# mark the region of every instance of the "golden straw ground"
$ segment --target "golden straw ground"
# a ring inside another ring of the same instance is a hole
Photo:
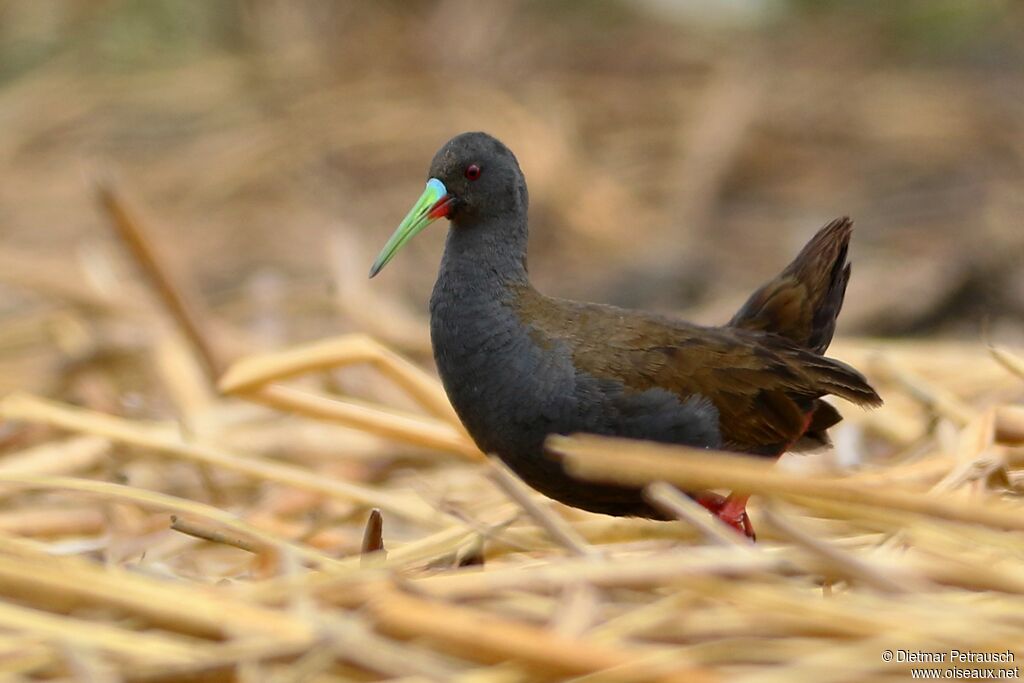
[[[375,681],[408,674],[463,681],[603,680],[818,681],[831,670],[866,679],[899,680],[907,668],[880,660],[883,649],[1020,651],[1024,629],[1017,616],[1024,606],[1022,502],[1013,484],[1022,480],[1018,406],[943,408],[960,401],[955,382],[916,359],[913,370],[920,382],[889,374],[889,396],[905,391],[911,403],[894,400],[893,412],[902,423],[949,417],[956,437],[947,448],[925,428],[913,461],[864,465],[857,473],[825,476],[782,470],[736,456],[590,437],[556,438],[551,446],[579,476],[652,483],[650,498],[683,521],[660,523],[610,519],[565,509],[536,496],[503,469],[440,456],[433,467],[448,483],[449,501],[382,483],[347,481],[317,472],[322,463],[295,458],[286,463],[227,451],[208,439],[183,438],[170,423],[144,423],[20,394],[0,401],[4,418],[60,429],[50,440],[0,458],[0,488],[9,507],[7,527],[25,537],[0,536],[0,592],[24,602],[1,611],[5,628],[30,640],[20,656],[0,658],[0,671],[56,673],[68,666],[108,666],[133,680],[169,680],[201,672],[226,676],[244,666],[286,677],[313,670],[340,682],[358,673]],[[248,522],[268,519],[259,487],[294,488],[354,507],[328,524],[351,539],[347,551],[333,557]],[[356,337],[239,362],[238,396],[266,404],[266,389],[296,391],[279,382],[340,364],[390,357],[381,345]],[[758,545],[745,544],[660,480],[687,488],[717,484],[753,492],[764,534]],[[463,454],[428,375],[398,364],[426,398],[417,427],[389,434],[397,440]],[[100,552],[139,548],[113,564],[49,555],[76,527],[63,520],[80,515],[79,533],[98,535]],[[948,401],[921,400],[924,381],[941,388]],[[453,435],[447,445],[421,436],[443,426]],[[119,469],[156,490],[111,481]],[[314,410],[297,410],[298,420],[337,419]],[[104,501],[96,517],[74,512],[91,501]],[[221,429],[247,430],[252,423],[232,421]],[[37,507],[33,492],[45,492],[47,507]],[[430,460],[421,461],[421,476],[432,477]],[[222,502],[207,504],[212,483]],[[470,555],[484,564],[458,567]],[[83,616],[101,607],[108,618]]]
[[[832,353],[868,373],[887,403],[878,411],[846,410],[834,451],[788,459],[779,470],[720,454],[574,436],[552,444],[576,473],[648,483],[648,497],[678,521],[664,523],[590,515],[546,501],[484,458],[459,424],[430,366],[424,317],[385,289],[366,290],[363,241],[390,210],[382,194],[362,206],[345,169],[358,149],[372,183],[398,186],[391,172],[420,154],[421,137],[439,136],[471,112],[520,138],[538,184],[534,204],[589,248],[552,271],[567,283],[596,263],[650,263],[677,281],[691,238],[653,229],[623,256],[622,224],[683,225],[704,240],[719,226],[732,236],[741,224],[769,236],[788,217],[822,205],[823,178],[835,178],[835,130],[861,143],[905,126],[907,108],[928,124],[899,139],[914,159],[952,158],[950,151],[992,148],[992,115],[969,117],[980,98],[974,78],[942,70],[943,89],[913,73],[868,73],[860,108],[838,106],[793,124],[793,108],[727,56],[692,60],[701,47],[685,40],[661,70],[640,74],[608,52],[621,74],[557,69],[524,101],[478,79],[450,79],[442,102],[412,70],[353,72],[340,83],[314,67],[291,78],[311,54],[336,55],[367,47],[355,36],[309,53],[281,36],[280,17],[254,2],[251,30],[268,32],[261,44],[297,46],[283,61],[215,56],[150,72],[85,79],[66,61],[46,62],[2,91],[5,232],[31,236],[0,245],[0,505],[0,679],[19,681],[441,681],[495,683],[700,680],[757,683],[910,680],[909,664],[883,661],[883,651],[1007,651],[1024,659],[1024,350],[1003,342],[837,338]],[[851,291],[843,321],[870,320],[907,302],[875,250],[895,248],[889,229],[863,225]],[[976,178],[983,201],[929,200],[928,215],[1019,234],[1013,182]],[[760,542],[745,544],[668,483],[749,489]],[[124,151],[142,121],[156,129],[159,145],[100,175],[80,168],[81,150]],[[803,202],[763,211],[723,201],[746,182],[729,171],[741,165],[760,195],[765,180]],[[431,25],[505,26],[507,8],[481,18],[442,3]],[[233,239],[251,248],[267,238],[293,258],[292,268],[262,272],[265,254],[241,260]],[[817,95],[836,102],[833,62],[792,72]],[[944,261],[939,277],[909,283],[937,301],[965,301]],[[632,140],[676,139],[684,153],[631,156]],[[803,171],[777,178],[778,140],[796,144]],[[615,145],[581,153],[573,139],[603,129]],[[571,116],[573,91],[585,93],[594,121]],[[711,296],[705,319],[726,318],[734,302]],[[930,225],[906,225],[908,244],[933,235]],[[967,283],[994,264],[959,263]],[[845,197],[871,197],[867,186],[842,189]],[[53,225],[44,248],[34,248],[40,227]],[[599,286],[616,287],[624,272],[611,273]],[[614,109],[594,101],[607,91]]]

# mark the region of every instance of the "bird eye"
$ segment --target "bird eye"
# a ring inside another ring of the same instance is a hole
[[[477,180],[481,174],[481,168],[476,164],[470,164],[465,170],[465,176],[468,180],[473,181]]]

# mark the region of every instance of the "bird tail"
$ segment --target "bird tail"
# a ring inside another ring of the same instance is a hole
[[[834,220],[822,228],[780,274],[756,290],[730,321],[729,326],[737,328],[774,333],[818,354],[824,354],[832,339],[850,275],[850,266],[847,260],[848,247],[852,231],[852,222],[847,216]]]
[[[784,450],[807,451],[830,445],[830,440],[827,431],[842,420],[842,416],[836,408],[820,397],[824,395],[834,395],[864,407],[876,407],[882,404],[882,399],[864,376],[853,367],[836,359],[825,357],[811,351],[794,348],[793,353],[800,355],[799,364],[817,397],[812,396],[796,402],[805,420],[803,432],[794,442],[787,444]]]
[[[846,364],[823,356],[832,339],[851,271],[847,261],[848,247],[852,232],[852,221],[847,217],[841,217],[827,224],[809,241],[792,262],[779,275],[756,290],[734,316],[728,325],[735,328],[772,333],[790,340],[800,349],[797,353],[809,352],[800,363],[813,377],[820,392],[836,395],[862,406],[878,406],[882,400],[860,372]],[[825,401],[815,398],[805,409],[807,425],[801,438],[788,446],[794,450],[808,450],[829,444],[827,430],[842,419],[838,411]]]

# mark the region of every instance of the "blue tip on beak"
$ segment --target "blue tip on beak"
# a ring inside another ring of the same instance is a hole
[[[428,225],[438,219],[448,215],[452,199],[443,183],[435,178],[429,179],[423,192],[387,242],[368,273],[372,279],[393,257],[398,250]]]

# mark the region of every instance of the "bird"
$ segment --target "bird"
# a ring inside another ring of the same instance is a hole
[[[832,395],[865,407],[881,405],[881,398],[861,373],[846,363],[826,357],[851,272],[847,257],[853,222],[844,216],[825,225],[781,273],[756,290],[724,326],[702,326],[657,313],[547,297],[532,286],[527,272],[528,189],[517,159],[505,144],[485,132],[466,132],[452,138],[433,156],[425,189],[385,245],[370,271],[371,279],[420,231],[443,217],[450,223],[438,274],[429,303],[431,341],[437,369],[450,402],[471,438],[483,452],[495,455],[533,489],[568,506],[610,515],[666,519],[635,487],[581,481],[569,475],[544,447],[548,435],[582,433],[621,437],[777,458],[789,450],[805,450],[829,444],[827,430],[842,420],[838,410],[822,398]],[[686,493],[728,525],[752,539],[757,538],[746,510],[747,495],[698,491]]]

